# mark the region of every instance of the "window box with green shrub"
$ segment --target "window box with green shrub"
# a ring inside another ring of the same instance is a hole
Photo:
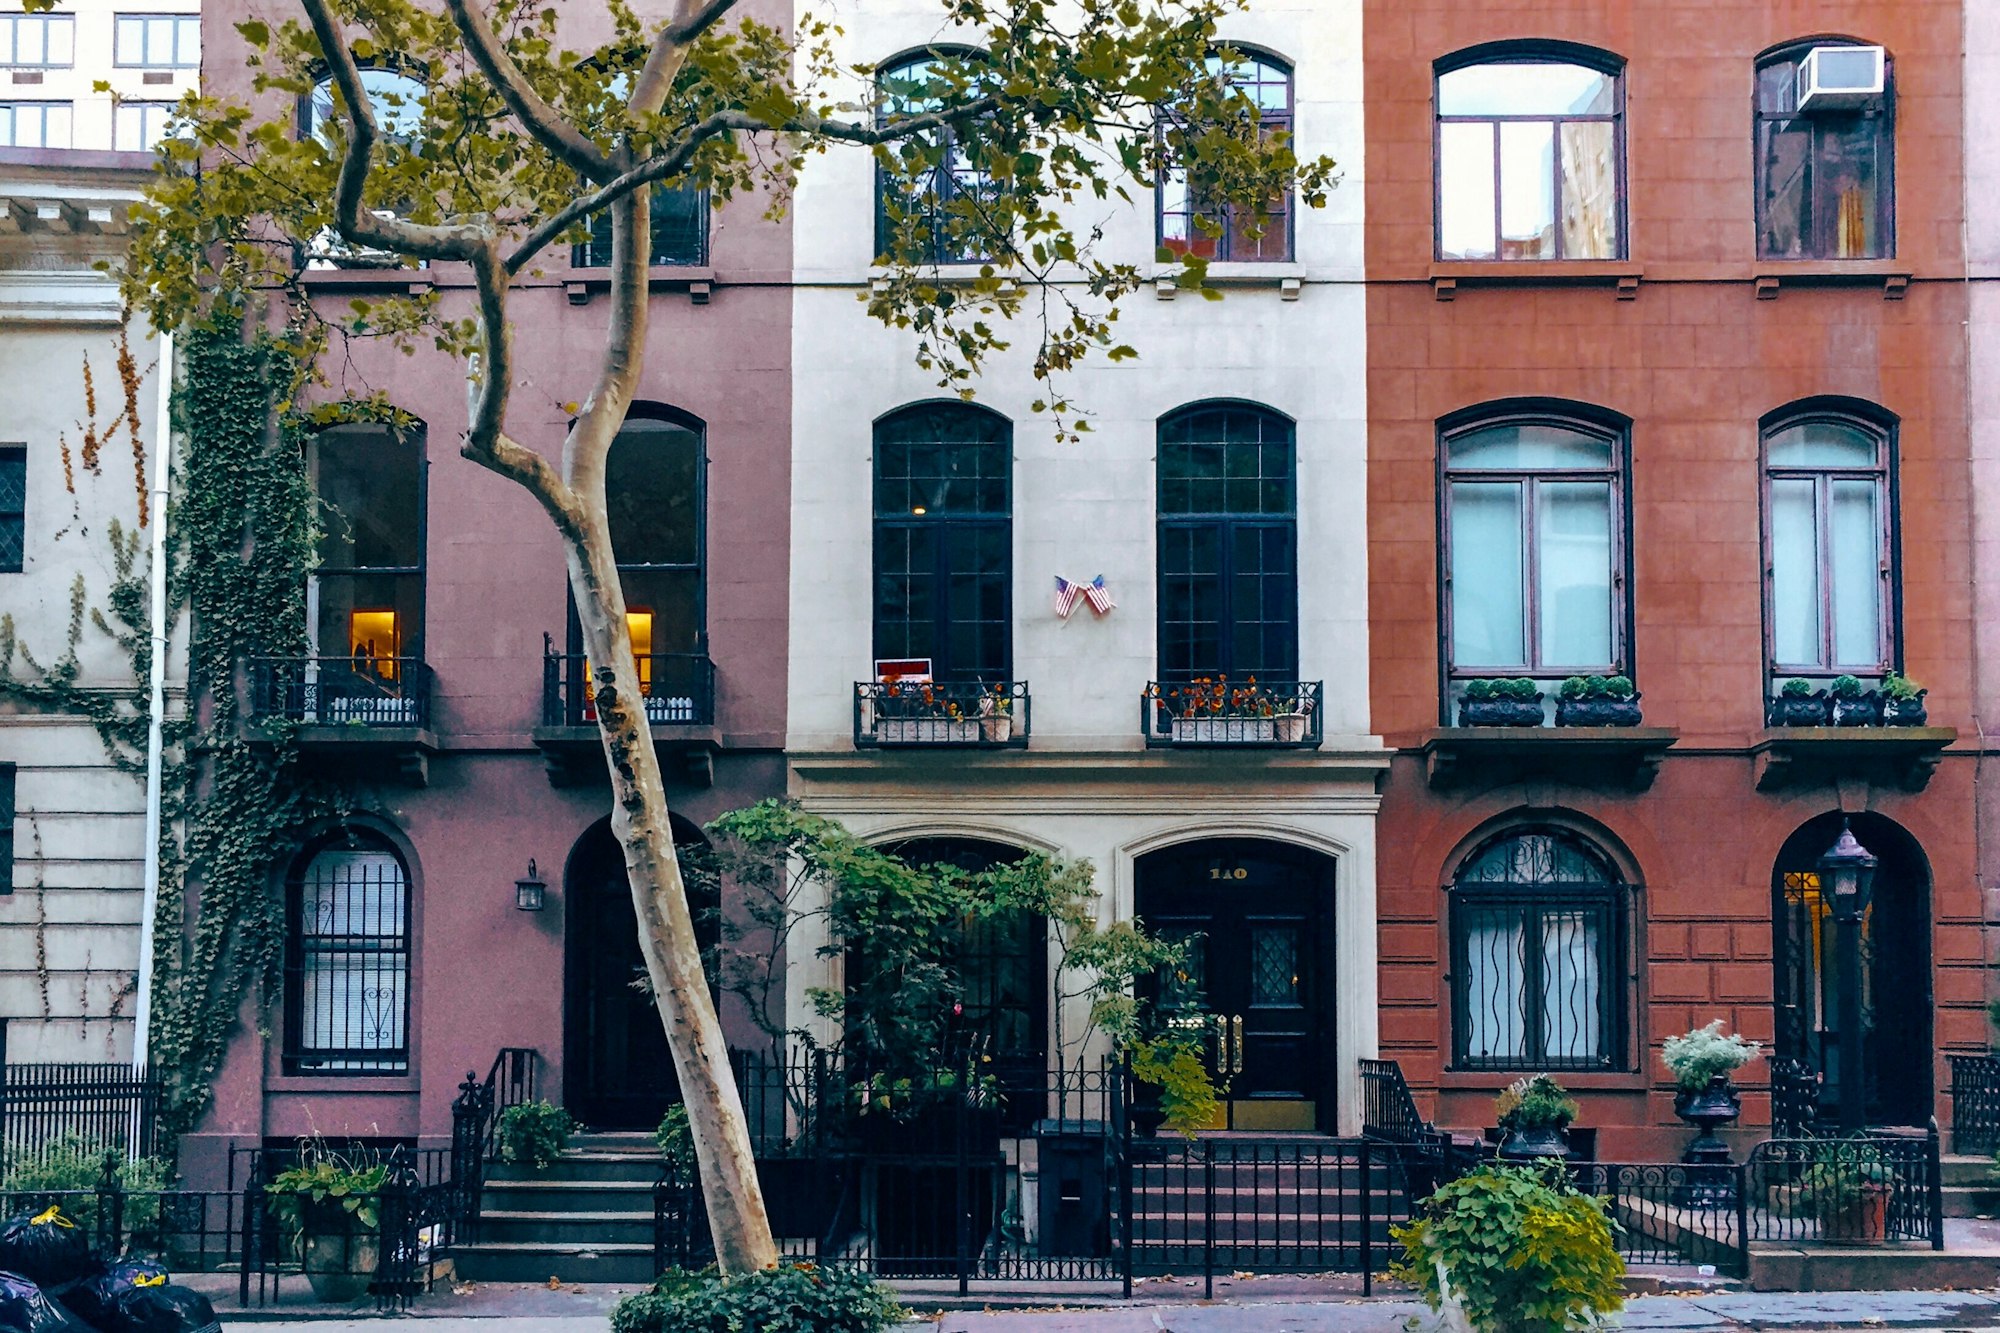
[[[1534,680],[1525,678],[1478,679],[1467,682],[1458,705],[1458,723],[1464,727],[1541,727],[1546,721],[1542,692]]]
[[[1818,727],[1830,725],[1832,718],[1832,699],[1826,692],[1814,690],[1810,682],[1798,677],[1785,681],[1777,696],[1767,701],[1767,725],[1774,727]]]
[[[1633,727],[1641,724],[1640,696],[1629,676],[1571,676],[1559,687],[1554,724],[1560,727],[1600,726]]]

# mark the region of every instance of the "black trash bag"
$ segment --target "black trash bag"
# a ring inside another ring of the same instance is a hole
[[[89,1327],[30,1280],[17,1274],[0,1271],[0,1333],[93,1333]]]
[[[14,1273],[45,1289],[56,1289],[90,1274],[94,1267],[89,1234],[53,1204],[39,1213],[18,1215],[0,1226],[0,1271]]]
[[[129,1258],[113,1261],[98,1272],[58,1293],[60,1299],[74,1314],[90,1325],[101,1325],[113,1299],[122,1291],[138,1287],[154,1287],[166,1285],[170,1276],[166,1268],[152,1260]]]
[[[218,1333],[220,1324],[209,1300],[199,1292],[173,1284],[126,1287],[115,1294],[97,1325],[99,1333]]]

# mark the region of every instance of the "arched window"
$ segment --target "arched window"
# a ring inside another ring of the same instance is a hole
[[[1190,180],[1188,169],[1172,165],[1162,173],[1159,188],[1159,245],[1176,254],[1191,254],[1218,261],[1280,261],[1292,258],[1290,194],[1274,196],[1260,220],[1255,210],[1215,199],[1200,178]],[[1231,53],[1211,56],[1207,64],[1214,76],[1242,95],[1253,108],[1260,133],[1267,138],[1291,135],[1293,124],[1293,82],[1291,69],[1269,56]],[[1175,137],[1203,129],[1169,115],[1162,123],[1169,153],[1176,149]]]
[[[1160,421],[1158,452],[1159,669],[1163,681],[1182,681],[1205,676],[1256,677],[1273,682],[1296,680],[1298,667],[1296,490],[1294,428],[1290,421],[1266,408],[1242,403],[1213,403],[1184,408]]]
[[[423,137],[428,87],[416,72],[389,61],[360,67],[358,72],[382,140],[395,149],[410,150]],[[317,140],[336,158],[344,149],[351,121],[331,75],[322,73],[310,92],[298,100],[300,138]],[[328,226],[305,247],[304,263],[307,268],[375,268],[403,266],[404,258],[389,251],[353,244],[343,238],[335,227]],[[366,206],[400,215],[408,213],[412,199],[379,199],[371,189]],[[378,148],[376,161],[379,166],[382,150]]]
[[[422,426],[355,424],[330,427],[314,436],[306,449],[308,469],[320,507],[321,535],[318,564],[308,581],[308,613],[314,654],[330,669],[343,666],[361,680],[401,681],[407,663],[421,662],[425,595],[425,435]],[[334,717],[333,721],[398,719]],[[341,700],[352,705],[364,696]]]
[[[1761,57],[1756,69],[1755,166],[1759,257],[1778,259],[1882,259],[1894,255],[1894,105],[1892,68],[1883,50],[1836,37],[1791,44]]]
[[[610,446],[606,466],[606,498],[610,535],[626,603],[627,623],[649,721],[654,724],[706,724],[714,720],[705,628],[705,449],[703,429],[697,419],[662,408],[635,404]],[[589,697],[587,664],[581,664],[581,675],[569,693],[577,724],[596,720]],[[572,598],[570,624],[572,662],[581,663],[582,640]]]
[[[1625,257],[1622,61],[1607,54],[1563,47],[1457,57],[1439,64],[1436,77],[1437,255],[1446,260],[1525,260],[1616,259]]]
[[[656,182],[649,193],[650,266],[698,266],[708,263],[710,204],[708,192],[699,186]],[[611,263],[612,233],[610,210],[605,208],[590,219],[590,240],[572,248],[572,268],[604,268]],[[632,68],[644,62],[645,50],[634,48],[622,54],[630,67],[610,74],[603,86],[609,97],[622,105],[629,95]],[[593,135],[617,134],[617,129],[609,118],[587,117],[583,129]],[[601,77],[606,67],[593,58],[584,62],[584,70]]]
[[[1890,433],[1876,422],[1836,411],[1810,410],[1769,421],[1763,433],[1767,653],[1773,688],[1791,677],[1879,676],[1898,661],[1893,611],[1894,568]]]
[[[1566,677],[1575,674],[1630,674],[1625,649],[1627,626],[1624,520],[1625,437],[1623,431],[1589,420],[1528,412],[1486,413],[1447,422],[1441,431],[1444,568],[1447,588],[1443,632],[1449,681],[1497,676]]]
[[[877,165],[877,254],[915,263],[978,263],[994,257],[994,228],[987,211],[997,192],[991,177],[973,161],[964,144],[966,130],[948,126],[915,134],[888,149],[907,169],[892,174]],[[941,50],[915,53],[880,70],[877,125],[884,127],[963,99],[981,52]]]
[[[409,1071],[411,908],[408,871],[388,840],[365,829],[344,829],[310,844],[295,863],[288,884],[284,1065],[286,1073],[399,1074]]]
[[[875,588],[874,654],[877,661],[930,661],[932,678],[938,682],[1007,681],[1011,671],[1011,426],[1003,417],[965,403],[930,403],[904,409],[876,423],[874,438]]]
[[[1548,1070],[1605,1070],[1624,1065],[1626,1009],[1622,940],[1625,891],[1607,856],[1579,836],[1556,827],[1513,829],[1479,847],[1457,870],[1450,891],[1454,1067],[1463,1069]]]

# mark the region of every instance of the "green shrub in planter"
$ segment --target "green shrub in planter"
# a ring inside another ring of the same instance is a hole
[[[612,1333],[881,1333],[908,1318],[893,1291],[852,1268],[789,1265],[732,1278],[723,1277],[711,1269],[695,1273],[669,1269],[651,1289],[625,1298],[612,1310]]]
[[[1577,1191],[1560,1168],[1488,1166],[1439,1188],[1409,1224],[1391,1230],[1403,1253],[1392,1265],[1393,1275],[1411,1284],[1434,1311],[1456,1306],[1472,1328],[1497,1333],[1557,1333],[1585,1326],[1622,1309],[1625,1266],[1619,1255],[1604,1202]]]
[[[1813,693],[1812,683],[1802,678],[1793,678],[1786,681],[1781,688],[1781,696],[1787,698],[1809,698]]]
[[[501,1113],[498,1124],[498,1139],[501,1159],[508,1163],[525,1163],[538,1172],[555,1162],[567,1147],[575,1124],[566,1111],[544,1100],[508,1107]]]
[[[1731,1075],[1738,1068],[1755,1059],[1760,1052],[1760,1045],[1737,1034],[1723,1034],[1723,1020],[1717,1018],[1706,1025],[1665,1041],[1661,1059],[1682,1091],[1699,1092],[1707,1088],[1715,1075]]]

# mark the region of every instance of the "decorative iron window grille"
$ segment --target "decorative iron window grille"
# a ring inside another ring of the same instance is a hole
[[[1552,828],[1513,831],[1483,847],[1465,862],[1454,879],[1450,903],[1454,1047],[1454,1067],[1466,1069],[1607,1070],[1623,1066],[1626,1004],[1622,940],[1625,891],[1604,856],[1572,835]]]
[[[26,445],[0,445],[0,572],[21,572],[24,567],[26,527]]]
[[[400,1074],[409,1070],[411,923],[408,875],[397,853],[376,835],[351,829],[326,840],[300,858],[290,882],[284,1065],[287,1073]]]

